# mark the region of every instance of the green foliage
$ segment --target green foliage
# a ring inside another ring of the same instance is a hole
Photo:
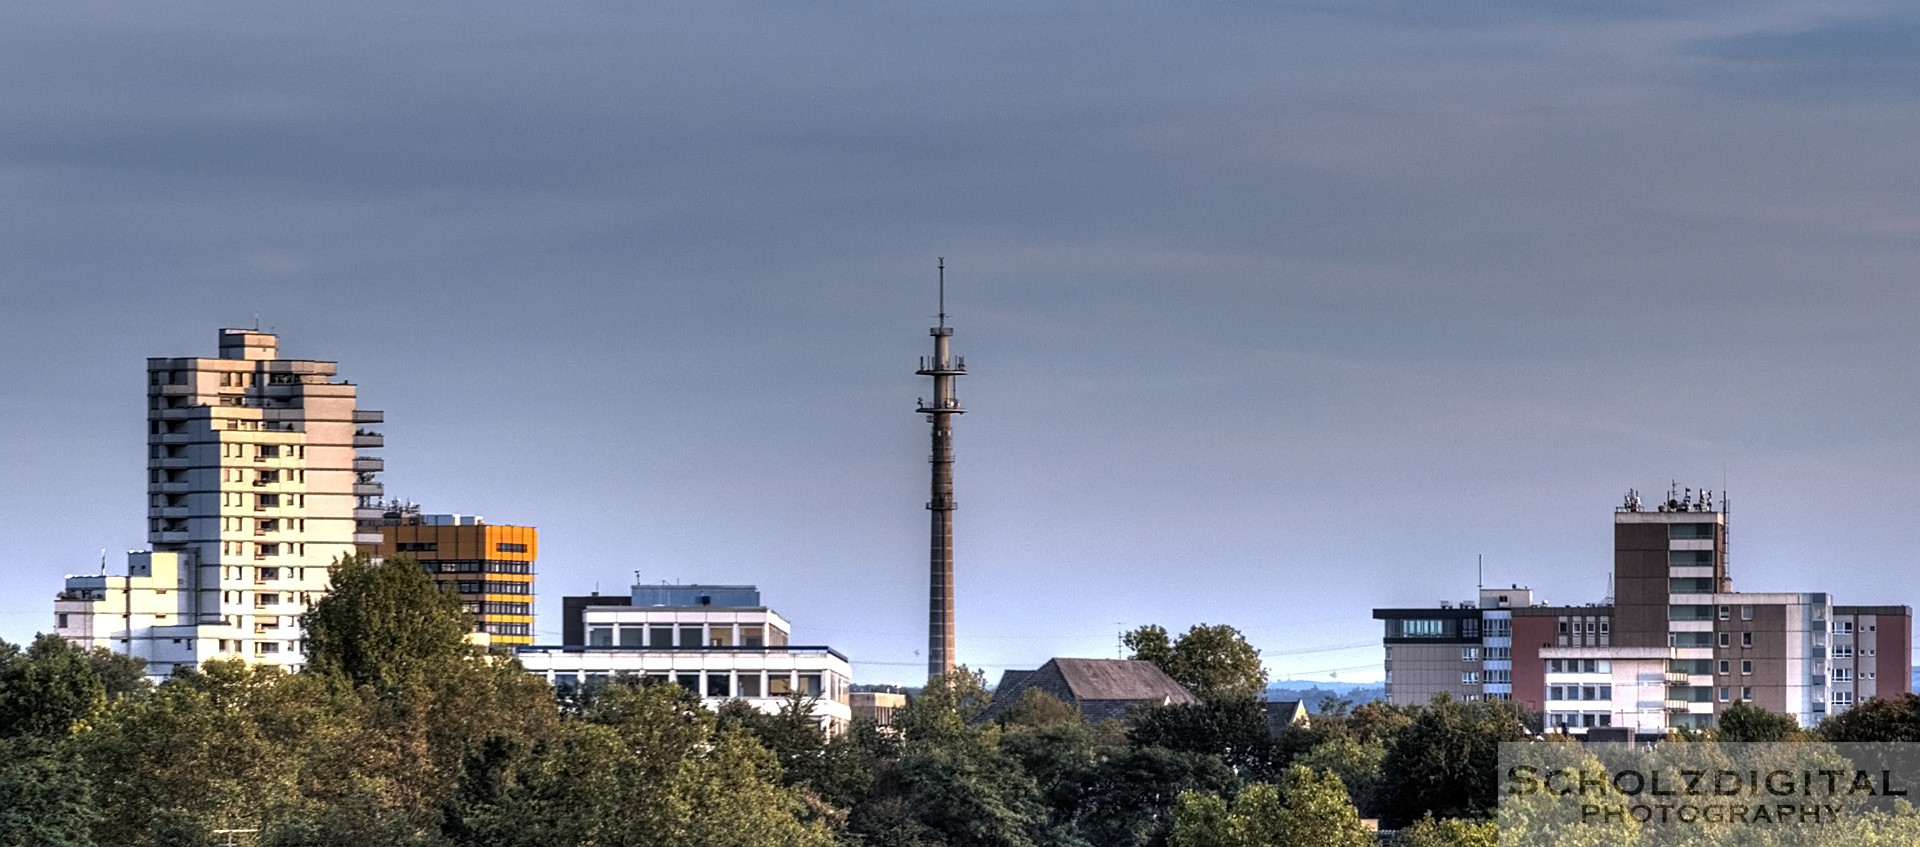
[[[48,847],[92,847],[91,828],[99,815],[92,801],[92,785],[68,749],[38,738],[19,737],[0,739],[0,844]]]
[[[1428,816],[1416,822],[1401,832],[1401,847],[1499,847],[1500,841],[1498,825],[1492,821],[1470,821],[1455,819],[1438,819]]]
[[[99,712],[106,704],[106,690],[87,653],[58,636],[43,633],[24,652],[0,640],[0,739],[27,736],[48,739],[62,738]]]
[[[1818,728],[1818,735],[1826,740],[1836,742],[1920,742],[1920,695],[1907,693],[1891,699],[1874,698],[1864,701],[1845,711],[1827,718]]]
[[[439,588],[410,557],[393,557],[377,563],[363,555],[345,556],[333,566],[330,592],[301,617],[306,636],[308,668],[314,672],[338,677],[353,685],[392,689],[431,677],[448,664],[467,656],[471,651],[464,639],[474,626],[456,596]]]
[[[1430,813],[1442,817],[1479,817],[1489,814],[1495,806],[1499,743],[1525,740],[1524,712],[1507,701],[1460,702],[1440,694],[1392,738],[1382,763],[1381,817],[1386,826],[1403,826]]]
[[[1085,723],[1085,718],[1076,707],[1039,688],[1028,688],[1015,703],[998,717],[997,722],[1004,727],[1040,727],[1061,724]]]
[[[1191,628],[1176,641],[1169,644],[1166,629],[1153,625],[1144,626],[1123,636],[1123,643],[1133,651],[1132,659],[1152,662],[1196,696],[1205,701],[1244,699],[1257,699],[1264,693],[1267,675],[1256,648],[1252,647],[1238,630],[1230,626],[1201,624]]]
[[[1806,736],[1795,719],[1787,715],[1773,713],[1740,700],[1722,711],[1717,721],[1716,738],[1723,742],[1776,742],[1792,740],[1804,740]]]
[[[1347,790],[1351,801],[1365,816],[1377,816],[1380,804],[1378,795],[1386,749],[1384,744],[1378,741],[1360,741],[1347,735],[1327,740],[1293,760],[1292,764],[1316,771],[1329,772],[1338,777]]]
[[[1288,770],[1280,786],[1263,783],[1250,785],[1238,792],[1230,806],[1215,795],[1183,794],[1176,810],[1172,847],[1372,847],[1377,841],[1362,823],[1337,777],[1298,767]]]
[[[909,698],[908,704],[894,713],[892,725],[909,740],[950,741],[969,734],[968,726],[991,701],[991,694],[986,688],[984,674],[962,667],[949,674],[932,677],[919,695]]]
[[[1243,778],[1254,780],[1268,779],[1276,775],[1277,745],[1268,728],[1263,707],[1258,701],[1235,699],[1153,708],[1140,713],[1127,735],[1133,744],[1217,756]]]
[[[1167,843],[1174,822],[1174,805],[1183,792],[1229,796],[1237,791],[1241,781],[1217,757],[1156,747],[1137,747],[1117,751],[1104,757],[1082,775],[1073,805],[1068,812],[1068,825],[1088,842],[1105,847],[1158,847]]]

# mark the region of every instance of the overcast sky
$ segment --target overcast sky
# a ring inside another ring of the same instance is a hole
[[[288,356],[336,360],[370,407],[386,410],[388,494],[541,530],[540,639],[557,643],[561,595],[623,591],[634,579],[756,583],[804,643],[832,645],[854,659],[857,682],[916,681],[925,665],[927,426],[911,409],[930,388],[911,372],[930,349],[935,257],[946,256],[955,351],[968,357],[956,441],[959,658],[994,675],[1057,655],[1112,656],[1119,628],[1229,623],[1249,634],[1276,677],[1378,679],[1380,631],[1369,610],[1471,596],[1480,553],[1489,583],[1529,583],[1557,603],[1600,601],[1611,565],[1611,510],[1628,488],[1729,487],[1736,587],[1834,592],[1840,602],[1915,603],[1920,240],[1920,15],[1910,3],[1646,2],[950,3],[83,3],[11,2],[0,13],[0,351],[4,376],[0,636],[18,642],[47,627],[60,578],[144,545],[144,357],[212,355],[219,326],[272,327]]]

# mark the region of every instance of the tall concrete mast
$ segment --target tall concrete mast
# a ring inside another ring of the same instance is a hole
[[[933,377],[933,398],[920,400],[916,411],[926,415],[931,425],[931,500],[926,504],[931,516],[928,672],[930,677],[951,672],[955,664],[953,513],[955,509],[953,475],[952,416],[964,413],[955,390],[955,379],[965,373],[964,358],[950,355],[951,328],[945,324],[944,297],[944,258],[939,259],[939,304],[938,325],[929,331],[934,340],[934,356],[921,358],[918,374]]]

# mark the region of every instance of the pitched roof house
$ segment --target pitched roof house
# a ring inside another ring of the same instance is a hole
[[[1065,658],[1054,658],[1035,670],[1009,670],[1004,673],[990,703],[976,720],[991,721],[1007,711],[1030,689],[1037,688],[1079,709],[1089,722],[1124,719],[1129,709],[1135,706],[1155,706],[1198,703],[1198,699],[1150,662],[1134,660]]]

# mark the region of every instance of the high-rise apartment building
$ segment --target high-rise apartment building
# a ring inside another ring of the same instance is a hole
[[[382,558],[402,556],[414,559],[437,583],[457,593],[469,614],[474,615],[476,632],[484,635],[487,644],[514,646],[534,643],[535,564],[538,551],[537,530],[532,527],[488,524],[478,515],[424,514],[416,507],[398,503],[388,507],[378,528],[379,542],[362,548],[365,552]]]
[[[1727,514],[1709,494],[1675,493],[1649,511],[1632,492],[1614,512],[1614,595],[1605,603],[1581,606],[1518,605],[1508,613],[1507,646],[1494,644],[1486,591],[1478,605],[1463,602],[1458,608],[1376,610],[1375,617],[1386,621],[1388,696],[1395,703],[1418,703],[1441,691],[1464,697],[1507,697],[1543,714],[1546,728],[1580,735],[1601,728],[1619,736],[1654,736],[1675,728],[1707,729],[1730,704],[1744,702],[1811,724],[1872,697],[1891,697],[1911,691],[1911,608],[1906,606],[1840,606],[1826,593],[1735,592],[1727,563]],[[1491,689],[1495,652],[1510,663],[1505,694]]]
[[[355,385],[337,379],[335,362],[281,358],[276,335],[255,330],[221,329],[217,358],[152,358],[147,362],[148,550],[130,553],[127,576],[71,575],[55,604],[56,633],[84,646],[99,646],[148,660],[149,674],[162,677],[210,658],[235,656],[297,670],[305,658],[299,616],[327,589],[332,563],[356,551],[356,543],[377,543],[380,460],[359,451],[381,446],[381,436],[363,426],[382,421],[381,413],[358,409]]]

